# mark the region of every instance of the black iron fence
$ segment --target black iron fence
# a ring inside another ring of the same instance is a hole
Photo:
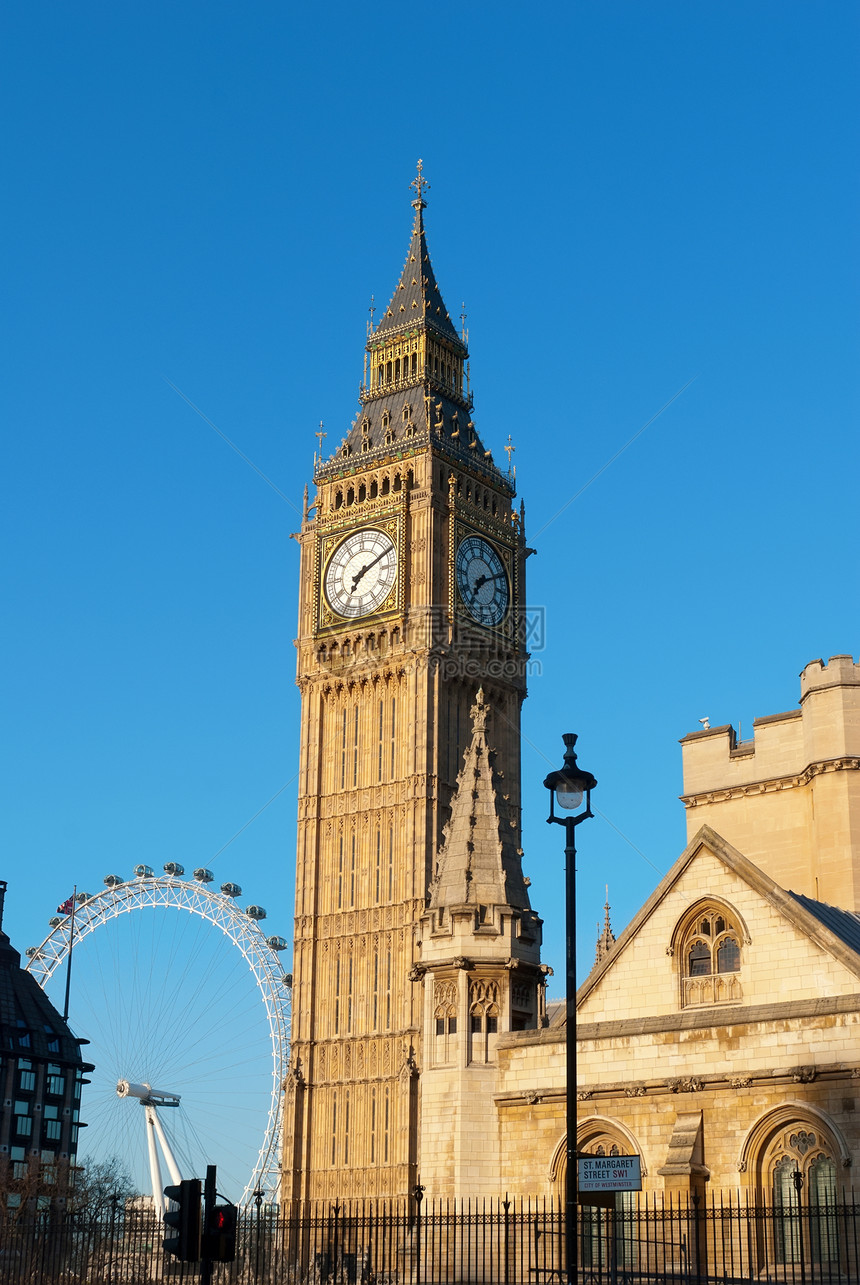
[[[462,1282],[491,1285],[535,1285],[567,1281],[563,1209],[548,1202],[500,1199],[477,1201],[330,1203],[311,1206],[295,1217],[278,1217],[266,1208],[241,1212],[236,1261],[213,1266],[214,1285],[447,1285]],[[736,1194],[713,1194],[699,1201],[642,1196],[617,1197],[615,1208],[579,1208],[576,1280],[584,1285],[762,1282],[799,1283],[860,1282],[860,1205],[852,1192],[845,1192],[829,1203],[772,1202]],[[22,1213],[16,1222],[0,1224],[0,1285],[149,1285],[153,1282],[198,1282],[200,1266],[179,1263],[162,1252],[162,1227],[141,1209],[118,1210],[105,1222],[79,1214]]]

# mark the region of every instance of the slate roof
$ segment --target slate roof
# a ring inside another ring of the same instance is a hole
[[[319,478],[344,469],[371,465],[377,460],[432,444],[444,454],[467,465],[474,471],[485,475],[496,488],[514,495],[514,488],[495,463],[491,452],[486,449],[474,425],[469,409],[437,392],[422,381],[416,380],[414,384],[376,397],[365,403],[354,420],[349,432],[335,453],[318,467],[315,476]]]
[[[427,246],[423,220],[424,201],[415,201],[416,213],[404,267],[390,302],[374,332],[374,337],[385,336],[403,327],[414,325],[416,321],[423,321],[453,343],[461,352],[465,352],[465,345],[450,319],[434,274]]]
[[[804,895],[789,891],[789,895],[852,950],[860,954],[860,917],[857,913],[841,909],[812,899]]]

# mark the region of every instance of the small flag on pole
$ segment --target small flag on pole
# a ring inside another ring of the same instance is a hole
[[[67,916],[71,914],[74,908],[75,900],[74,896],[73,896],[57,907],[57,913]]]

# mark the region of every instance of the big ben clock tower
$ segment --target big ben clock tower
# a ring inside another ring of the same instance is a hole
[[[425,1037],[429,1008],[422,936],[457,795],[458,779],[475,736],[475,708],[492,709],[493,793],[497,831],[503,832],[505,880],[518,915],[532,918],[519,865],[520,707],[525,694],[525,654],[521,628],[525,555],[522,514],[514,512],[512,473],[500,470],[473,423],[466,336],[452,325],[431,267],[424,231],[425,183],[419,161],[412,230],[405,264],[386,313],[368,335],[359,412],[341,446],[315,468],[316,497],[302,524],[297,679],[302,698],[291,1070],[285,1088],[283,1199],[288,1206],[318,1198],[393,1197],[410,1193],[419,1175]]]

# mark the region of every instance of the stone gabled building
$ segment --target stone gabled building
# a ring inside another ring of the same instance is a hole
[[[802,671],[800,710],[756,720],[754,740],[738,743],[731,728],[706,729],[683,739],[685,803],[691,828],[702,820],[685,851],[615,943],[610,942],[578,992],[578,1146],[583,1150],[641,1154],[645,1190],[699,1194],[709,1187],[785,1196],[800,1171],[810,1199],[824,1199],[851,1181],[860,1157],[860,916],[854,906],[854,888],[860,850],[860,665],[843,656],[814,662]],[[521,1176],[517,1191],[564,1191],[564,1014],[561,1006],[548,1030],[498,1040],[498,1109],[508,1165]]]

